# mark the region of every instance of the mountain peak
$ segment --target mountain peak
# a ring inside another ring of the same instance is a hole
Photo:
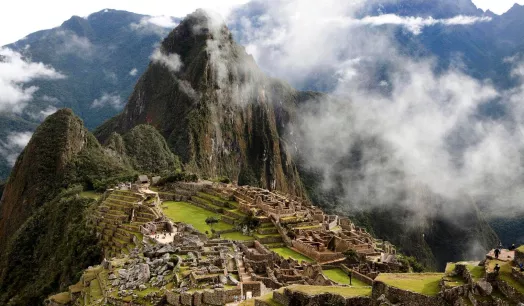
[[[0,214],[2,218],[0,222],[0,243],[6,242],[7,237],[13,234],[32,212],[47,199],[49,193],[60,184],[64,169],[71,158],[83,149],[86,144],[87,131],[84,127],[82,120],[75,115],[71,109],[62,109],[49,116],[37,129],[26,147],[17,160],[5,188],[0,204]]]

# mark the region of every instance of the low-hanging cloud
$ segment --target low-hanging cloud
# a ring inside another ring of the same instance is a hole
[[[471,208],[470,202],[489,202],[495,211],[505,213],[521,210],[520,200],[524,194],[524,119],[524,109],[519,102],[524,99],[524,85],[507,90],[496,88],[490,80],[478,80],[462,72],[459,65],[440,72],[433,58],[411,58],[401,53],[393,32],[386,28],[382,32],[371,28],[380,25],[398,25],[418,35],[430,25],[468,26],[478,22],[490,22],[488,17],[457,16],[449,19],[440,19],[386,15],[360,18],[356,17],[364,1],[345,2],[330,0],[318,4],[306,0],[274,1],[260,1],[255,16],[249,13],[234,17],[243,33],[236,33],[263,69],[300,87],[312,86],[307,83],[312,75],[327,72],[327,81],[332,85],[331,96],[301,104],[297,115],[299,120],[288,127],[289,133],[287,140],[302,159],[306,168],[314,169],[324,177],[324,186],[326,190],[338,189],[347,208],[369,209],[391,205],[399,205],[418,216],[417,221],[423,222],[438,212],[454,218]],[[495,102],[506,107],[506,115],[499,118],[486,118],[479,115],[479,109],[483,104]],[[524,66],[519,56],[512,59],[512,76],[524,83]],[[443,200],[438,209],[425,199],[430,194]]]
[[[35,63],[23,58],[21,54],[10,49],[4,48],[0,48],[0,112],[9,111],[15,113],[20,113],[33,98],[34,93],[38,91],[38,87],[25,85],[35,80],[53,80],[66,78],[65,76],[51,67],[42,63]]]
[[[365,25],[372,26],[395,25],[404,27],[415,35],[422,33],[423,28],[436,25],[444,25],[448,26],[459,25],[469,25],[481,22],[488,22],[492,20],[492,18],[487,16],[480,17],[474,16],[465,16],[461,15],[446,19],[435,19],[431,17],[426,18],[420,17],[407,17],[390,14],[384,14],[377,16],[368,16],[361,19],[354,19],[340,20],[339,23],[350,25]]]
[[[56,53],[63,55],[75,55],[79,57],[88,58],[93,57],[96,53],[96,46],[86,37],[80,36],[72,31],[68,30],[59,30],[50,33],[49,35],[53,35],[58,41],[56,45]]]
[[[160,48],[157,48],[150,57],[153,63],[157,63],[162,65],[166,67],[172,72],[174,73],[179,72],[183,65],[179,55],[174,53],[170,54],[164,54]]]
[[[10,166],[14,166],[19,154],[23,150],[30,140],[32,136],[33,132],[10,132],[4,140],[0,140],[0,155],[7,161]]]
[[[168,34],[169,30],[174,28],[178,25],[178,21],[176,18],[168,16],[148,16],[143,18],[137,23],[131,23],[130,28],[134,31],[144,34],[155,34],[160,37],[164,37]]]
[[[124,106],[124,102],[121,97],[121,96],[115,93],[112,94],[108,93],[103,93],[101,97],[97,99],[94,100],[91,105],[92,108],[96,108],[111,107],[115,109],[116,110],[121,110]]]

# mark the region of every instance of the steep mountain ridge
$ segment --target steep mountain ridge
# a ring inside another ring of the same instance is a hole
[[[303,194],[299,177],[282,138],[287,121],[291,119],[295,107],[303,95],[282,82],[265,77],[245,50],[234,42],[231,34],[225,25],[200,9],[189,16],[163,41],[160,49],[145,73],[140,79],[127,105],[121,114],[107,122],[94,132],[103,144],[113,132],[124,133],[139,124],[147,123],[157,128],[166,139],[174,152],[179,156],[187,169],[209,177],[227,176],[236,181],[297,194]]]
[[[179,169],[178,158],[169,149],[163,137],[152,127],[139,125],[123,136],[113,135],[114,141],[107,147],[102,147],[95,138],[84,126],[82,121],[69,109],[61,109],[49,117],[39,126],[17,161],[9,180],[6,184],[0,204],[0,305],[40,305],[47,295],[58,290],[66,290],[68,286],[77,281],[83,269],[100,261],[102,254],[92,221],[97,204],[93,199],[80,195],[80,191],[97,189],[106,190],[108,185],[124,181],[133,181],[139,173],[171,173]]]
[[[87,145],[87,131],[83,126],[82,121],[69,110],[60,110],[54,114],[38,128],[31,140],[18,159],[13,169],[13,173],[7,183],[0,202],[0,243],[5,244],[7,240],[33,212],[37,208],[44,202],[49,199],[49,195],[53,194],[60,185],[66,166],[76,154],[80,152]]]

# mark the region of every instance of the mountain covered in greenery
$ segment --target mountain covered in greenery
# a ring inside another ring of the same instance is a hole
[[[5,47],[19,53],[27,60],[37,63],[42,63],[60,72],[65,77],[57,80],[34,80],[24,85],[27,89],[32,86],[39,89],[34,93],[32,102],[20,113],[3,112],[0,116],[0,140],[7,143],[7,137],[12,133],[20,132],[25,133],[33,132],[44,117],[60,108],[70,108],[83,119],[88,129],[93,129],[122,109],[138,78],[145,70],[149,62],[149,58],[158,43],[176,25],[177,19],[165,17],[165,20],[157,21],[150,16],[115,10],[107,9],[84,17],[74,16],[58,27],[33,33],[18,41]],[[10,155],[19,153],[12,150],[5,151],[0,162],[0,177],[6,179],[12,167]]]

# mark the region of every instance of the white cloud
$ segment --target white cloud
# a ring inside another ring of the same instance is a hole
[[[117,110],[123,109],[124,103],[121,98],[120,95],[114,94],[103,93],[103,95],[99,98],[94,100],[91,106],[93,108],[100,108],[109,106]]]
[[[133,68],[129,73],[129,75],[134,76],[136,76],[138,72],[137,68]]]
[[[41,100],[47,102],[55,104],[61,101],[58,98],[45,95],[44,94],[41,98]]]
[[[174,17],[166,16],[146,16],[141,19],[139,23],[131,23],[130,26],[132,30],[140,32],[144,34],[155,34],[163,38],[163,37],[167,35],[171,29],[175,28],[179,24]]]
[[[21,54],[6,48],[0,48],[0,111],[8,111],[16,113],[20,113],[33,98],[33,94],[39,89],[35,86],[24,86],[25,84],[38,79],[46,79],[51,80],[64,78],[65,76],[58,72],[53,68],[42,63],[37,63],[31,62],[23,58]]]
[[[72,54],[76,55],[80,57],[90,57],[94,55],[95,51],[95,47],[87,37],[82,37],[75,34],[74,32],[70,31],[59,30],[53,33],[57,38],[61,40],[59,44],[56,47],[57,52],[60,54]]]
[[[156,49],[152,55],[150,57],[153,62],[156,63],[160,64],[166,67],[171,71],[175,73],[179,71],[182,67],[183,65],[181,61],[180,56],[177,54],[164,54],[160,49]]]
[[[147,22],[161,27],[168,28],[175,28],[178,24],[178,23],[175,19],[175,18],[168,16],[155,16],[153,17],[148,17]]]
[[[13,167],[19,154],[23,150],[30,140],[32,136],[33,132],[10,132],[5,140],[0,140],[0,154],[9,164]]]
[[[274,0],[258,15],[240,18],[243,29],[242,38],[260,66],[271,74],[300,86],[311,86],[307,83],[314,74],[324,73],[336,85],[332,97],[302,104],[298,113],[299,123],[288,127],[287,142],[304,158],[306,165],[324,174],[326,188],[335,188],[345,196],[345,204],[367,209],[389,205],[400,205],[415,216],[413,220],[424,221],[438,211],[448,216],[458,217],[473,201],[489,199],[495,209],[506,212],[511,208],[523,209],[520,203],[524,190],[520,185],[524,180],[524,164],[521,157],[524,147],[524,107],[516,101],[524,101],[524,84],[508,91],[498,90],[489,80],[480,81],[462,73],[458,68],[437,72],[433,58],[415,60],[402,54],[392,31],[376,31],[368,26],[387,24],[396,24],[416,33],[433,24],[450,25],[465,25],[488,20],[461,16],[443,20],[385,15],[376,17],[354,18],[361,6],[340,1],[330,0],[321,3],[304,0]],[[507,107],[507,116],[496,119],[486,119],[477,115],[479,106],[498,99]],[[512,60],[514,65],[513,76],[518,77],[524,74],[521,57]],[[435,206],[435,198],[444,199],[444,203]]]
[[[447,19],[435,19],[431,17],[427,18],[419,17],[405,17],[392,14],[383,14],[385,15],[373,16],[368,16],[361,19],[352,19],[338,20],[343,25],[368,25],[373,26],[392,25],[396,25],[404,27],[416,35],[422,33],[423,28],[440,24],[448,26],[457,25],[469,25],[480,22],[488,22],[493,19],[490,17],[458,16]]]
[[[36,112],[28,112],[28,115],[32,118],[36,120],[41,121],[45,120],[46,118],[52,114],[53,114],[59,109],[55,108],[57,107],[51,106],[46,107],[46,108],[35,113]]]

